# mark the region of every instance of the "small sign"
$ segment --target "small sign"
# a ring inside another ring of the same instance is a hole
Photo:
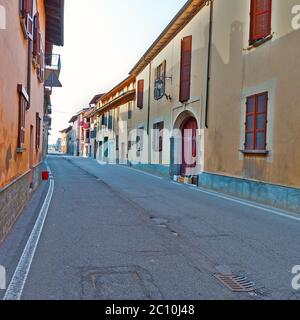
[[[155,81],[154,94],[156,100],[161,99],[164,95],[164,81],[162,79],[158,79]]]

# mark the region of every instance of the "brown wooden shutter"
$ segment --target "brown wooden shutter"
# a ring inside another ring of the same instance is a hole
[[[250,43],[252,43],[256,41],[264,38],[271,34],[271,26],[272,4],[272,0],[251,0],[251,10],[250,17],[251,15],[250,37]]]
[[[39,13],[37,12],[34,18],[34,28],[33,45],[33,54],[36,58],[37,57],[40,55],[41,44],[40,33],[40,28]]]
[[[164,81],[163,88],[163,94],[167,93],[166,92],[166,74],[167,62],[168,61],[164,60],[163,65],[163,83]]]
[[[39,113],[36,113],[36,148],[37,150],[40,148],[40,144],[41,140],[40,142],[41,132],[41,120],[39,116]]]
[[[30,14],[28,15],[32,16],[33,6],[33,0],[24,0],[25,4],[24,6],[25,8],[25,14]]]
[[[181,64],[180,85],[180,99],[179,99],[182,103],[186,102],[190,99],[190,95],[191,73],[192,51],[192,36],[190,36],[183,39],[182,38],[181,49]]]
[[[138,83],[138,89],[137,102],[137,106],[140,110],[141,109],[143,108],[144,100],[144,80],[139,80]]]
[[[17,90],[18,88],[19,100],[19,112],[18,131],[18,148],[22,150],[23,149],[24,149],[25,138],[26,126],[25,115],[26,117],[26,111],[28,103],[28,96],[25,96],[24,91],[25,90],[22,85],[18,85]]]

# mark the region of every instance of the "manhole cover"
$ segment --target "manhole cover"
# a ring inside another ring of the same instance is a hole
[[[253,282],[249,281],[246,277],[241,276],[225,275],[215,275],[215,276],[219,281],[233,292],[252,292],[255,290],[255,286]]]
[[[147,271],[137,266],[133,266],[131,267],[120,267],[98,268],[91,270],[87,270],[82,273],[82,280],[83,298],[91,300],[129,300],[161,299],[162,297],[151,276]]]

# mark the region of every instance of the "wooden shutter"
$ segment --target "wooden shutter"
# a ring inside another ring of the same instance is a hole
[[[190,36],[183,39],[182,38],[181,47],[181,61],[180,82],[180,99],[179,99],[181,103],[187,102],[190,98],[190,92],[191,76],[191,72],[192,50],[192,36]]]
[[[26,117],[26,111],[28,103],[28,96],[25,92],[25,90],[23,86],[22,85],[18,85],[19,103],[19,112],[18,131],[18,149],[22,150],[23,149],[24,149],[26,126],[25,115]]]
[[[267,120],[268,98],[268,92],[259,94],[247,98],[246,122],[245,125],[246,129],[245,146],[245,150],[250,150],[261,151],[266,150],[267,144]]]
[[[36,148],[37,150],[40,148],[40,144],[41,140],[40,142],[41,132],[41,118],[39,117],[39,113],[36,113]]]
[[[20,17],[25,18],[29,14],[31,16],[32,16],[33,6],[33,0],[20,0]]]
[[[33,9],[33,0],[26,0],[25,10],[26,12],[25,16],[26,20],[26,30],[28,38],[32,40],[33,39],[34,27]]]
[[[130,102],[128,102],[128,120],[132,119],[132,103]]]
[[[137,102],[137,106],[140,110],[141,109],[143,108],[144,100],[144,80],[139,80],[138,83],[138,89]]]
[[[252,43],[256,41],[264,38],[271,34],[271,26],[272,4],[272,0],[251,0],[251,10],[250,17],[251,15],[250,37],[250,43]]]
[[[160,122],[158,126],[159,132],[159,152],[162,152],[163,150],[163,138],[164,126],[164,122]]]
[[[34,57],[38,57],[40,55],[41,47],[40,29],[40,26],[39,13],[37,12],[34,18],[34,27],[33,44],[33,53]]]

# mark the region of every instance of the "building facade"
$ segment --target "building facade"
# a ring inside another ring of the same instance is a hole
[[[49,113],[51,113],[50,102],[50,96],[54,81],[45,86],[45,82],[51,76],[57,83],[59,71],[53,77],[52,62],[53,45],[63,46],[63,1],[40,0],[36,1],[30,0],[13,1],[9,0],[1,0],[0,5],[5,8],[6,16],[6,23],[5,28],[0,30],[0,62],[1,66],[0,81],[0,243],[10,230],[30,196],[31,192],[36,189],[40,179],[40,172],[44,156],[47,150],[48,132],[51,125]]]
[[[136,92],[135,91],[135,76],[130,76],[123,81],[106,94],[102,95],[100,99],[96,103],[96,105],[91,113],[94,123],[96,142],[95,141],[96,151],[96,157],[99,161],[111,163],[118,163],[127,164],[128,155],[131,148],[128,138],[128,133],[133,128],[132,121],[132,115]]]
[[[188,2],[136,65],[129,74],[136,76],[137,98],[133,114],[134,127],[138,129],[147,123],[148,143],[148,159],[136,157],[134,163],[140,162],[142,167],[151,167],[174,176],[191,177],[199,186],[257,201],[293,211],[300,211],[300,169],[297,162],[299,151],[296,147],[299,143],[300,96],[297,89],[300,84],[299,71],[300,30],[293,27],[293,9],[298,3],[294,0],[249,0],[245,1],[231,0],[201,1],[196,0]],[[159,132],[154,135],[149,132],[154,129]]]
[[[128,78],[107,93],[95,99],[84,122],[80,119],[81,126],[86,123],[87,128],[79,133],[83,138],[87,134],[96,138],[83,148],[81,155],[94,156],[101,162],[127,164],[149,171],[170,177],[176,181],[196,184],[200,187],[206,188],[300,213],[300,168],[298,164],[300,132],[299,120],[300,116],[299,72],[300,68],[300,20],[296,0],[189,0],[131,70]]]

